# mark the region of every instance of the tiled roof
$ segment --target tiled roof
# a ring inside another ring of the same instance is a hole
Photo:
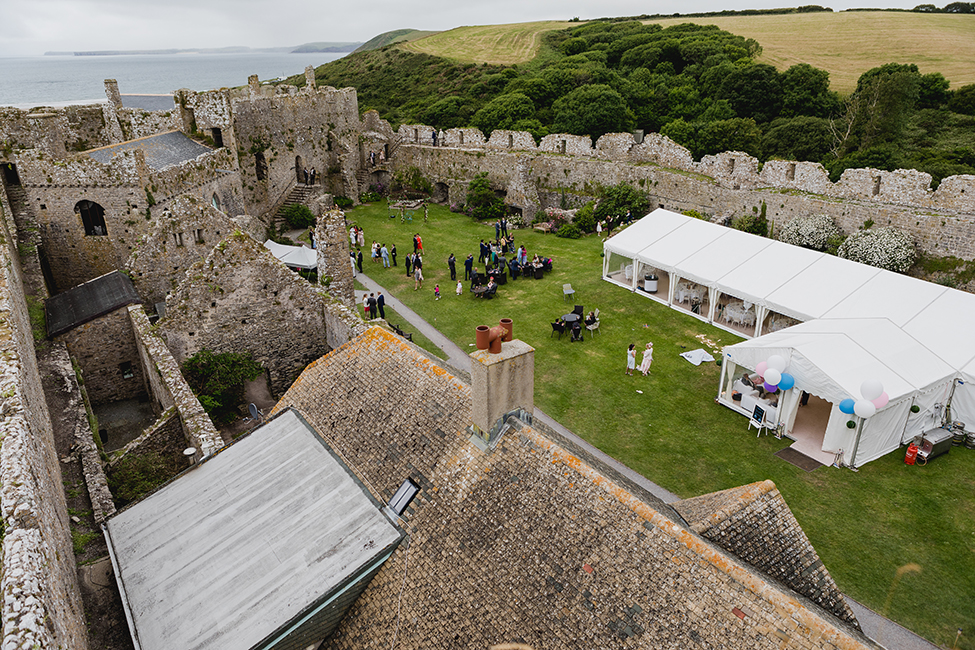
[[[855,616],[779,491],[771,481],[765,481],[677,502],[672,505],[698,533],[797,592],[803,594],[841,619],[857,624]]]
[[[379,328],[375,328],[310,365],[275,408],[295,407],[373,492],[385,501],[408,476],[421,485],[421,492],[404,516],[410,545],[401,545],[354,606],[326,647],[352,649],[393,643],[399,648],[482,648],[505,642],[525,643],[535,648],[787,648],[822,649],[875,647],[859,631],[688,529],[679,519],[541,431],[515,419],[493,450],[481,451],[469,438],[471,389],[416,348]]]
[[[140,149],[145,153],[146,163],[152,170],[159,170],[165,167],[194,159],[203,154],[212,150],[192,140],[180,131],[171,131],[104,147],[88,151],[88,155],[99,162],[109,164],[113,156],[120,152],[136,149]]]

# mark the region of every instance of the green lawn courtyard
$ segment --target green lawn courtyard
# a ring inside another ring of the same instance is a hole
[[[463,260],[471,253],[477,257],[479,239],[494,238],[494,228],[432,204],[427,224],[418,218],[411,224],[388,218],[385,201],[350,209],[346,217],[365,232],[364,272],[464,349],[473,349],[475,326],[497,324],[501,317],[513,318],[516,337],[535,347],[535,404],[585,440],[672,492],[689,497],[766,479],[774,480],[836,581],[847,594],[941,646],[953,647],[958,628],[965,630],[957,647],[975,649],[975,452],[961,447],[923,467],[904,465],[903,454],[896,452],[853,471],[822,466],[808,473],[772,455],[791,442],[749,432],[746,418],[715,403],[719,369],[714,362],[695,367],[677,355],[702,346],[711,352],[740,338],[602,280],[602,240],[595,235],[572,241],[524,229],[514,231],[516,244],[554,260],[553,270],[540,280],[519,278],[499,287],[495,300],[477,300],[467,291],[456,297],[445,260],[451,252],[457,257],[458,278],[463,278]],[[574,302],[588,311],[600,308],[599,333],[581,343],[552,335],[551,322],[574,306],[563,300],[562,283],[570,283],[576,292]],[[654,362],[649,377],[624,375],[627,345],[634,342],[640,352],[648,341],[654,342]],[[423,238],[425,282],[418,292],[405,274],[403,259],[412,249],[411,236],[418,231]],[[371,241],[397,245],[399,267],[387,269],[368,260]],[[439,283],[442,299],[434,301],[434,286]],[[412,332],[402,318],[394,322]]]

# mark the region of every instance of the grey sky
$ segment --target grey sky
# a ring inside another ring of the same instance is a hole
[[[459,26],[563,19],[679,12],[684,13],[737,9],[782,7],[810,3],[775,0],[736,0],[726,4],[717,0],[652,0],[643,3],[632,0],[482,0],[475,2],[468,0],[374,0],[369,3],[328,2],[321,0],[107,0],[0,0],[0,56],[37,55],[47,51],[213,47],[240,45],[255,47],[287,46],[316,41],[365,41],[383,32],[401,28],[444,30]],[[917,1],[847,0],[841,3],[819,2],[836,10],[854,7],[913,7]]]

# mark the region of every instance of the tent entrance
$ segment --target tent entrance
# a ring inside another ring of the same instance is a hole
[[[786,435],[795,441],[790,447],[826,465],[832,464],[834,460],[834,454],[822,451],[824,438],[832,407],[831,403],[814,395],[810,395],[807,404],[797,408],[793,425]]]

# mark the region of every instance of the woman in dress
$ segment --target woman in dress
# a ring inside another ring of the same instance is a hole
[[[627,355],[626,368],[625,375],[632,375],[635,368],[636,360],[636,355],[635,344],[631,343],[628,348]]]
[[[644,350],[642,362],[639,368],[644,376],[648,375],[652,361],[653,347],[652,342],[649,342]]]

